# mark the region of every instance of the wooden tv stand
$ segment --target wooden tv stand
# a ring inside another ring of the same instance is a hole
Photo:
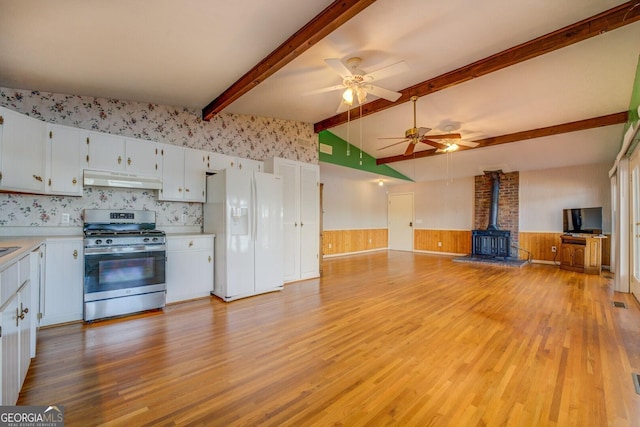
[[[560,265],[561,269],[590,274],[599,275],[601,271],[602,248],[601,241],[605,236],[581,235],[565,235],[561,236],[562,244],[561,248]]]

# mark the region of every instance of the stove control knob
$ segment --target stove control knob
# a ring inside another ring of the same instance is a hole
[[[156,238],[155,236],[152,240],[153,242],[157,242],[158,240],[157,236]]]
[[[147,243],[145,242],[149,242],[150,239],[147,237],[148,238],[144,238],[143,241],[143,242]]]
[[[112,242],[112,239],[107,239],[106,242],[106,244],[112,244],[113,240]]]
[[[101,239],[97,239],[96,241],[95,239],[95,244],[99,245],[102,244],[102,240]]]

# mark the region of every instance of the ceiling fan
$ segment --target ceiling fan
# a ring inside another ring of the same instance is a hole
[[[339,58],[333,58],[325,59],[325,62],[339,74],[342,79],[342,84],[332,86],[305,93],[308,95],[344,89],[341,101],[337,111],[339,113],[345,111],[356,99],[361,106],[365,102],[368,94],[369,94],[395,102],[402,94],[373,84],[374,81],[380,80],[408,70],[409,68],[405,61],[401,61],[396,63],[369,73],[359,69],[362,59],[358,57],[354,57],[347,60],[346,65]]]
[[[413,127],[405,131],[405,136],[401,137],[379,138],[382,139],[403,139],[400,141],[377,149],[382,150],[404,143],[408,141],[409,143],[403,155],[408,156],[413,155],[416,145],[420,142],[435,148],[437,152],[452,152],[459,148],[458,144],[470,147],[475,147],[479,144],[472,142],[462,141],[460,133],[450,133],[434,135],[428,135],[428,132],[432,130],[431,128],[421,127],[417,127],[416,120],[416,106],[417,96],[413,96],[409,99],[413,102]],[[433,140],[457,140],[457,142],[439,142]]]

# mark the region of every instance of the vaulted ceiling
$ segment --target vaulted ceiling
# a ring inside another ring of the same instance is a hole
[[[419,0],[340,1],[247,0],[241,4],[219,0],[86,2],[81,0],[0,0],[0,86],[158,103],[206,110],[204,115],[218,111],[283,118],[313,123],[317,130],[325,128],[384,161],[394,161],[391,166],[419,181],[473,175],[486,168],[499,167],[509,170],[525,170],[613,161],[621,142],[623,118],[619,115],[628,109],[640,51],[640,3],[604,0],[524,1],[492,0],[483,2]],[[404,60],[409,70],[375,82],[379,85],[403,94],[394,104],[369,95],[362,120],[358,119],[359,109],[352,110],[349,125],[336,113],[342,90],[308,95],[317,89],[340,84],[342,79],[323,59],[336,57],[343,61],[355,56],[362,58],[361,69],[370,72]],[[483,140],[485,147],[435,157],[428,145],[418,144],[416,158],[401,160],[406,144],[379,150],[390,142],[378,138],[402,136],[413,123],[412,103],[406,102],[412,94],[417,94],[417,124],[441,133],[453,129],[469,141]],[[541,42],[537,54],[512,48],[571,25],[573,29]],[[554,136],[555,126],[564,124],[566,132]],[[573,24],[592,19],[582,27]],[[519,141],[495,145],[514,138]]]

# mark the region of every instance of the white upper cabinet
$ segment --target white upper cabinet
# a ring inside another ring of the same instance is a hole
[[[0,107],[0,189],[19,192],[43,193],[45,186],[45,143],[46,123],[8,109]]]
[[[185,188],[184,199],[186,201],[204,202],[206,199],[206,167],[205,158],[208,153],[200,150],[190,149],[185,149],[185,165],[184,184]]]
[[[163,186],[159,193],[159,200],[172,201],[182,201],[205,202],[206,169],[205,156],[206,152],[182,147],[164,144],[161,151],[163,160],[162,171],[162,176]]]
[[[98,132],[89,132],[86,139],[88,150],[87,165],[89,169],[112,171],[124,171],[125,167],[124,154],[124,145],[125,141],[124,137]]]
[[[152,141],[143,140],[131,138],[125,138],[125,153],[126,159],[125,170],[128,172],[154,176],[160,176],[160,167],[159,144]]]
[[[46,166],[46,179],[45,192],[48,194],[55,194],[77,196],[82,196],[83,192],[82,176],[83,174],[83,167],[86,161],[86,155],[87,145],[84,140],[83,136],[84,132],[77,128],[53,124],[47,125]]]
[[[234,169],[258,172],[263,172],[263,162],[255,160],[241,158],[220,153],[208,153],[208,159],[207,170],[212,171],[216,171],[230,169]]]
[[[125,172],[154,176],[160,176],[159,154],[158,149],[159,144],[149,141],[96,132],[90,132],[87,137],[88,154],[87,161],[89,169],[101,170],[117,172]]]

